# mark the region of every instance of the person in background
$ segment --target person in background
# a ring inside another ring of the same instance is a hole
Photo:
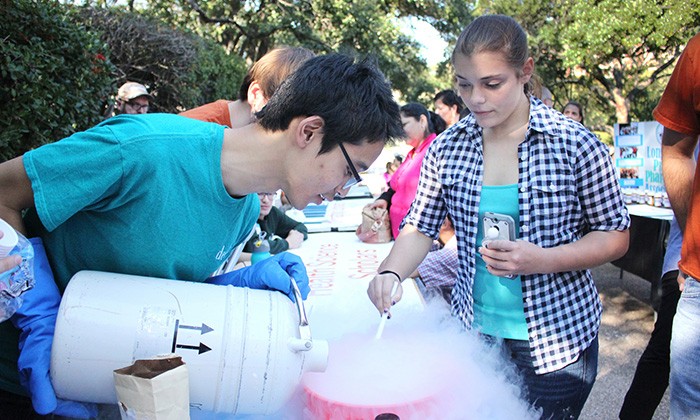
[[[403,291],[400,281],[412,273],[427,254],[446,216],[450,214],[458,241],[459,275],[452,292],[452,314],[503,353],[523,379],[523,396],[547,419],[577,419],[593,386],[597,372],[598,336],[602,306],[590,269],[623,256],[628,249],[630,217],[622,198],[616,172],[607,148],[594,134],[548,107],[530,93],[528,84],[534,71],[534,59],[529,55],[526,31],[512,18],[504,15],[484,15],[473,20],[459,36],[452,57],[459,93],[472,114],[448,129],[433,142],[423,160],[417,193],[393,247],[368,287],[368,296],[381,315],[389,312],[392,305],[400,301]],[[517,241],[486,239],[482,220],[486,211],[508,215],[514,220]]]
[[[382,191],[386,191],[389,187],[389,184],[393,175],[396,171],[403,161],[403,156],[397,153],[392,161],[386,163],[386,170],[384,174],[384,179],[386,183],[386,188]]]
[[[689,41],[677,62],[659,103],[653,112],[654,117],[664,128],[662,136],[662,171],[666,190],[683,237],[680,260],[678,264],[680,274],[677,279],[681,293],[672,325],[670,359],[670,409],[671,419],[683,419],[698,418],[700,414],[700,309],[700,168],[696,163],[695,154],[700,133],[700,52],[700,32]]]
[[[456,123],[463,116],[464,106],[458,95],[452,90],[442,90],[435,95],[433,99],[435,111],[445,122],[448,127]]]
[[[428,295],[436,293],[443,297],[447,302],[451,301],[450,295],[457,278],[458,266],[457,240],[452,222],[448,214],[441,226],[438,239],[434,241],[431,249],[419,266],[410,276],[422,282],[426,289]]]
[[[552,108],[554,104],[552,92],[545,86],[541,86],[541,96],[540,98],[545,105],[551,108]]]
[[[252,236],[247,242],[238,261],[246,262],[250,261],[255,244],[262,237],[261,232],[265,233],[264,237],[268,242],[270,246],[270,254],[274,255],[292,249],[298,249],[308,237],[308,230],[304,224],[295,220],[284,214],[284,212],[273,205],[275,193],[258,193],[260,204],[260,213],[258,219],[258,225],[256,229],[257,234]]]
[[[294,300],[290,276],[298,283],[303,299],[310,292],[306,270],[300,258],[285,251],[249,267],[211,278],[212,274],[249,235],[261,211],[257,192],[284,190],[291,204],[297,208],[347,194],[351,186],[361,181],[358,171],[366,170],[380,154],[386,143],[403,136],[398,107],[386,78],[371,60],[358,62],[345,55],[331,54],[308,59],[294,74],[285,80],[252,124],[236,129],[170,114],[122,115],[107,119],[103,123],[0,164],[0,217],[26,236],[31,227],[43,240],[54,277],[40,276],[36,286],[23,294],[24,303],[9,323],[0,323],[0,413],[31,417],[34,413],[84,417],[93,414],[80,403],[57,400],[49,377],[50,352],[60,294],[75,273],[84,269],[196,282],[281,291]],[[33,227],[23,215],[28,208],[39,216]],[[353,109],[357,119],[347,119],[347,109]]]
[[[422,161],[431,143],[445,128],[445,122],[440,116],[427,110],[421,103],[409,103],[401,107],[401,120],[407,141],[412,148],[408,153],[401,164],[393,175],[389,184],[389,189],[380,195],[370,207],[375,208],[383,208],[389,211],[393,239],[398,236],[399,227],[411,204],[414,199],[418,185],[418,180]]]
[[[220,100],[180,113],[183,116],[204,121],[214,122],[233,128],[242,127],[254,121],[256,112],[261,110],[284,80],[306,61],[314,56],[314,52],[302,47],[280,47],[272,50],[259,59],[248,71],[240,87],[238,99],[234,101],[228,100]]]
[[[584,124],[584,118],[583,109],[580,103],[576,102],[577,101],[570,100],[565,106],[562,111],[562,114],[569,118],[582,124]]]
[[[679,289],[677,280],[679,275],[678,264],[680,258],[683,236],[675,216],[670,223],[669,237],[662,267],[661,288],[661,298],[654,327],[647,345],[638,362],[633,380],[625,396],[619,415],[620,420],[635,420],[652,419],[657,408],[669,384],[670,362],[670,348],[673,320],[681,293]]]
[[[148,113],[150,104],[153,99],[144,85],[134,82],[128,82],[119,87],[116,102],[115,114],[143,114]]]

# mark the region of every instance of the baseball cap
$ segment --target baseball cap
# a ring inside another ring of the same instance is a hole
[[[149,100],[153,100],[153,98],[148,92],[145,86],[141,84],[134,82],[127,82],[120,87],[118,91],[118,99],[125,101],[129,101],[142,96],[146,96]]]

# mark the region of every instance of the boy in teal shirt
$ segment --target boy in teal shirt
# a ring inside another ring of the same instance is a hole
[[[115,117],[93,128],[0,164],[0,217],[22,232],[26,232],[21,215],[25,209],[35,209],[44,230],[42,235],[51,265],[61,290],[77,271],[88,269],[164,278],[280,290],[291,295],[290,274],[300,285],[304,297],[309,293],[308,280],[301,260],[285,252],[252,267],[208,279],[252,229],[259,213],[258,192],[283,190],[293,206],[299,208],[344,194],[378,156],[387,141],[403,136],[398,106],[382,73],[369,62],[355,63],[351,58],[335,54],[310,59],[280,86],[253,124],[235,130],[178,116],[153,114]],[[50,383],[48,371],[56,305],[39,312],[40,303],[57,297],[38,277],[35,288],[25,293],[25,303],[10,323],[0,324],[0,413],[16,410],[24,395],[30,396],[34,412],[86,417],[92,414],[79,404],[57,400]]]

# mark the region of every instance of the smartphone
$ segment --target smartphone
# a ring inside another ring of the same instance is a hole
[[[493,240],[500,239],[512,241],[516,241],[515,228],[515,224],[514,220],[511,216],[503,214],[490,212],[485,212],[483,218],[483,226],[484,240]]]

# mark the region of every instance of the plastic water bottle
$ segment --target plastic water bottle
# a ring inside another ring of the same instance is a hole
[[[254,264],[264,259],[271,257],[270,250],[270,246],[268,240],[264,238],[264,234],[259,240],[255,242],[251,257],[251,264]]]
[[[34,252],[31,244],[23,235],[16,231],[7,223],[0,218],[0,230],[4,233],[0,241],[0,258],[4,258],[10,255],[20,255],[22,259],[21,263],[17,266],[5,272],[0,272],[0,322],[7,320],[15,313],[22,303],[21,294],[27,290],[31,289],[34,284],[33,271],[33,260]]]

